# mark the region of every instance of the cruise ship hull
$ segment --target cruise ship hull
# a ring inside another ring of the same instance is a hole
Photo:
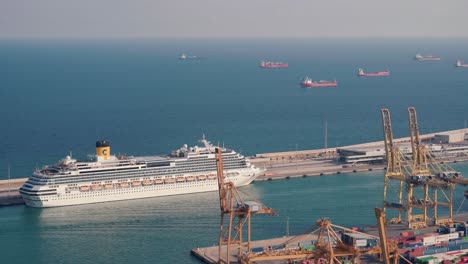
[[[100,190],[96,190],[82,191],[78,190],[67,192],[61,189],[66,187],[59,186],[57,190],[57,194],[36,196],[27,194],[23,192],[21,194],[27,206],[40,208],[66,206],[84,204],[107,202],[116,201],[166,196],[206,192],[214,191],[218,191],[218,183],[217,178],[214,179],[208,179],[201,181],[196,180],[192,181],[155,184],[156,183],[146,186],[142,185],[138,187],[115,187],[108,189],[104,187]],[[263,173],[263,170],[255,169],[255,173],[237,176],[227,179],[232,182],[238,187],[248,185],[257,177]]]

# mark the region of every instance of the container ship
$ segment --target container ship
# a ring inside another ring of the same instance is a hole
[[[260,67],[263,68],[288,68],[288,63],[279,62],[261,61],[260,63]]]
[[[418,53],[415,56],[415,60],[422,61],[437,61],[442,59],[440,57],[436,57],[431,55],[424,56]]]
[[[189,147],[186,145],[166,156],[149,156],[137,157],[115,156],[110,154],[110,143],[106,141],[96,141],[96,154],[91,161],[78,161],[69,156],[54,165],[46,166],[41,169],[36,169],[31,176],[20,189],[21,195],[27,205],[33,207],[53,207],[123,200],[173,195],[214,191],[218,191],[217,169],[216,165],[215,148],[211,143],[204,138],[200,140],[202,146]],[[243,156],[231,149],[221,148],[223,157],[225,173],[225,180],[232,182],[237,186],[243,186],[248,184],[265,171],[254,166]]]
[[[337,86],[338,84],[339,83],[335,80],[336,81],[325,81],[327,80],[314,81],[310,78],[309,77],[305,77],[300,83],[301,87],[305,88],[314,87],[328,87]]]
[[[388,76],[390,75],[390,71],[389,70],[385,71],[375,72],[367,73],[366,74],[362,68],[359,68],[358,71],[357,75],[360,77],[373,77],[384,76]]]
[[[468,68],[468,64],[463,64],[465,63],[461,60],[457,60],[455,66],[457,67],[461,67]]]

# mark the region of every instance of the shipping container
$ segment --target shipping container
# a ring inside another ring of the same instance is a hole
[[[282,245],[272,245],[274,246],[269,246],[269,249],[274,250],[284,249],[283,248],[285,247]]]
[[[264,251],[263,247],[254,247],[256,248],[251,248],[251,252],[254,253],[260,253]]]
[[[315,246],[314,245],[311,245],[307,246],[302,246],[301,249],[303,251],[311,251],[315,249]]]
[[[299,247],[311,245],[313,243],[310,241],[303,241],[305,242],[300,242],[298,243]]]

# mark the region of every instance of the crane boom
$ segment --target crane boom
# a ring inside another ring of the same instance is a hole
[[[226,212],[228,211],[227,196],[228,192],[227,187],[224,182],[223,164],[222,157],[222,150],[216,147],[215,151],[216,155],[217,169],[217,175],[219,191],[220,208],[221,212]]]
[[[408,107],[408,116],[410,132],[411,144],[412,149],[413,165],[412,170],[413,174],[424,174],[425,176],[429,176],[429,172],[427,160],[427,152],[425,148],[421,143],[419,132],[417,117],[416,110],[414,107]]]
[[[399,152],[393,142],[393,135],[392,131],[390,113],[388,109],[381,109],[384,137],[385,150],[387,159],[387,165],[386,176],[391,178],[395,178],[397,179],[402,177],[403,175],[401,168],[401,161]]]

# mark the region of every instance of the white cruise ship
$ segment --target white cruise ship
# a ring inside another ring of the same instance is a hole
[[[96,141],[96,158],[91,161],[78,161],[68,156],[56,164],[36,170],[24,185],[19,190],[27,206],[35,207],[52,207],[123,200],[192,193],[212,191],[217,191],[218,187],[215,148],[204,138],[200,141],[204,146],[189,147],[185,145],[181,148],[172,152],[170,156],[118,157],[110,154],[110,145],[108,141]],[[224,174],[227,181],[231,181],[237,186],[247,185],[264,171],[254,166],[243,156],[230,149],[222,148],[223,154]]]

